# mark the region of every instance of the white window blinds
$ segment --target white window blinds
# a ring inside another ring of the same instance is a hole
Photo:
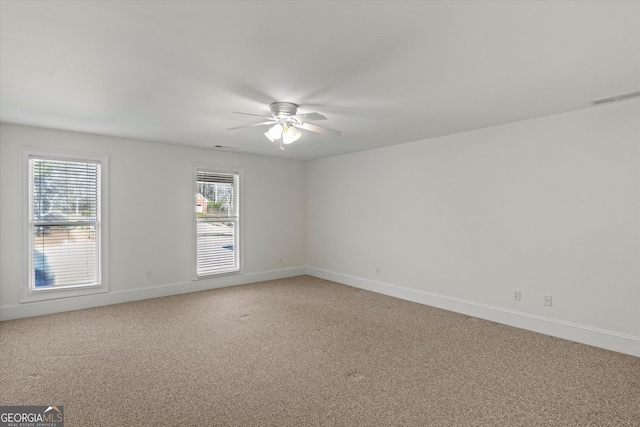
[[[202,276],[225,273],[236,272],[240,270],[239,259],[239,175],[235,173],[224,173],[212,171],[198,170],[196,176],[196,202],[197,254],[197,276]]]
[[[101,205],[100,194],[101,164],[97,162],[39,158],[31,156],[29,160],[29,226],[31,247],[29,268],[30,274],[29,284],[32,291],[37,290],[99,285],[101,281],[100,242],[100,217]]]

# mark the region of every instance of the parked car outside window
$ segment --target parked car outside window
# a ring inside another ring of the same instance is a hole
[[[34,250],[34,257],[35,279],[35,287],[40,287],[51,286],[55,284],[55,277],[51,269],[47,259],[46,255],[37,250]]]

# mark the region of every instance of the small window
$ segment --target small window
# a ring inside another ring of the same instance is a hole
[[[195,210],[196,224],[196,273],[198,277],[228,273],[240,272],[240,241],[239,236],[240,232],[239,197],[239,172],[221,172],[197,169],[196,178]]]
[[[81,289],[96,289],[103,292],[103,248],[102,193],[103,165],[107,160],[80,158],[76,155],[70,157],[31,153],[27,156],[27,227],[26,282],[27,298],[44,299],[87,294]]]

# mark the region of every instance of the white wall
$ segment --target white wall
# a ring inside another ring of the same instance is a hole
[[[40,314],[307,273],[352,285],[504,323],[640,356],[640,102],[634,100],[454,135],[304,163],[296,161],[12,125],[0,124],[0,319]],[[20,228],[19,147],[45,148],[108,154],[110,163],[110,293],[43,303],[18,304]],[[192,165],[196,163],[241,166],[245,169],[245,275],[192,282]],[[511,301],[511,289],[522,290],[522,302]],[[553,307],[542,306],[542,294],[553,295]],[[154,279],[146,280],[143,271],[153,270]],[[140,208],[141,199],[153,215]]]
[[[1,124],[0,132],[0,318],[4,319],[125,301],[141,298],[250,282],[304,273],[305,260],[305,162],[195,148],[22,126]],[[20,206],[20,146],[106,154],[109,158],[110,293],[100,295],[42,303],[19,304],[20,246],[21,211]],[[244,275],[221,279],[192,282],[193,246],[193,164],[229,165],[244,167]],[[153,270],[153,279],[145,279],[145,270]]]
[[[406,298],[640,356],[640,184],[639,176],[640,102],[634,100],[475,131],[309,162],[307,166],[307,264],[311,274]],[[553,295],[553,307],[543,307],[543,294]],[[511,300],[511,290],[521,289],[522,301]]]

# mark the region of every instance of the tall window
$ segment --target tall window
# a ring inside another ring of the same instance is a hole
[[[198,277],[240,271],[239,242],[239,173],[234,173],[209,171],[198,169],[196,175],[196,185],[195,206],[197,242],[196,269]]]
[[[28,223],[27,228],[28,250],[28,293],[33,295],[51,290],[61,291],[88,288],[99,288],[103,283],[103,268],[101,244],[102,236],[102,161],[71,158],[61,158],[28,154]]]

